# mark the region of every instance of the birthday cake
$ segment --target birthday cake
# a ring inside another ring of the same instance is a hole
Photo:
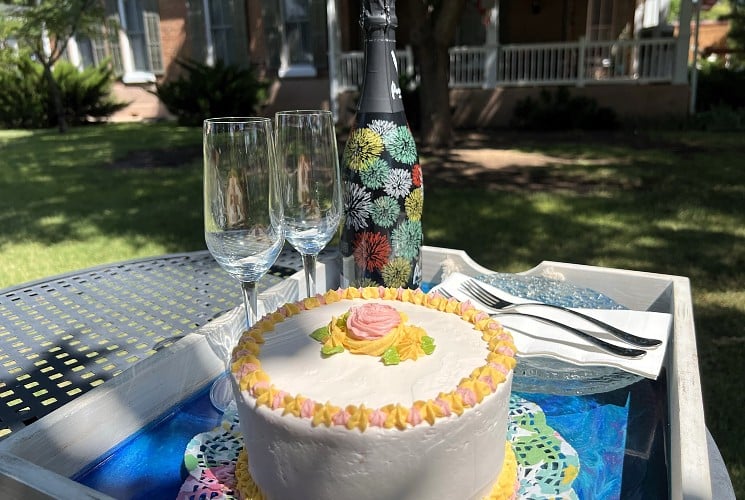
[[[517,467],[507,437],[508,415],[515,350],[511,336],[494,320],[468,303],[411,290],[369,287],[342,289],[286,305],[245,331],[233,352],[231,371],[246,455],[236,469],[245,471],[239,483],[248,483],[266,498],[451,499],[512,498],[515,494]]]

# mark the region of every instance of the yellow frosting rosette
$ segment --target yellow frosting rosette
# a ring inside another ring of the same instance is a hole
[[[327,356],[339,353],[345,350],[353,354],[357,354],[382,357],[384,364],[396,364],[401,361],[414,360],[423,355],[432,353],[435,344],[422,328],[409,324],[407,315],[388,305],[377,303],[366,303],[352,308],[342,316],[333,318],[327,326],[315,331],[311,336],[323,344],[322,353]]]

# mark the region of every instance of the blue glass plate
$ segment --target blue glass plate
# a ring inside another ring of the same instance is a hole
[[[642,377],[613,367],[603,366],[581,366],[551,358],[532,357],[520,358],[514,371],[513,390],[518,392],[564,395],[583,395],[608,392],[628,386],[642,379]],[[478,276],[478,280],[496,287],[515,296],[565,307],[596,309],[625,309],[625,307],[599,292],[541,276],[498,273]]]

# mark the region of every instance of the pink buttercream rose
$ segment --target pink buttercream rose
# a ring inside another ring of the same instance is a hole
[[[302,418],[308,418],[312,417],[315,412],[315,400],[307,399],[302,403],[300,412]]]
[[[487,364],[492,367],[506,376],[509,371],[506,367],[500,364],[496,363],[491,363],[491,362]]]
[[[436,404],[442,409],[443,413],[443,415],[447,417],[451,415],[451,410],[450,406],[447,401],[444,400],[438,397],[435,401],[435,405]]]
[[[285,396],[289,395],[288,394],[287,392],[283,391],[278,391],[275,395],[271,403],[271,408],[273,409],[277,409],[281,407],[284,401]]]
[[[375,303],[367,303],[361,306],[351,308],[346,324],[349,336],[358,340],[373,340],[384,336],[399,325],[401,321],[401,317],[396,309],[388,305]]]
[[[420,413],[418,409],[412,407],[409,412],[408,416],[407,421],[410,425],[415,426],[419,425],[423,420]]]
[[[492,377],[487,375],[487,376],[480,377],[479,380],[487,384],[493,392],[496,388],[496,384],[493,379]]]
[[[485,319],[489,318],[488,314],[482,311],[480,311],[475,315],[474,320],[477,322],[481,321]]]
[[[456,391],[461,397],[464,404],[468,406],[475,406],[477,402],[476,394],[470,389],[466,388],[458,388]]]
[[[342,409],[337,414],[332,417],[332,421],[334,425],[345,426],[348,422],[350,418],[350,413]]]
[[[387,418],[387,414],[379,409],[377,409],[369,416],[369,421],[370,425],[377,427],[384,427]]]
[[[497,348],[497,352],[510,357],[514,356],[515,354],[514,350],[509,347],[510,346],[506,346],[502,345],[504,346],[500,346]]]
[[[256,371],[259,369],[259,366],[253,363],[246,363],[245,365],[241,366],[239,373],[240,378]]]

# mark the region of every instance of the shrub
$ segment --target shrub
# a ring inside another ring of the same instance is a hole
[[[600,107],[594,99],[582,96],[572,96],[566,87],[560,87],[553,94],[547,90],[542,90],[538,100],[528,97],[517,102],[511,120],[511,126],[518,129],[547,131],[548,130],[586,129],[615,129],[620,125],[613,110],[606,107]]]
[[[186,73],[181,77],[156,86],[156,94],[169,111],[176,116],[179,123],[183,125],[201,125],[204,119],[211,117],[226,116],[247,116],[256,113],[259,107],[266,101],[268,84],[258,79],[252,69],[246,69],[233,65],[227,65],[219,60],[213,67],[194,61],[181,61],[176,61]]]
[[[128,103],[114,101],[110,95],[113,78],[113,69],[107,61],[96,67],[88,67],[81,71],[66,61],[60,61],[55,65],[54,76],[60,88],[65,116],[68,125],[80,125],[88,122],[91,118],[95,120],[107,117],[128,105]],[[49,103],[49,110],[50,126],[57,125],[57,118],[53,104]]]
[[[3,90],[0,94],[0,124],[7,128],[46,128],[55,126],[58,121],[54,104],[49,96],[48,84],[44,78],[42,65],[33,61],[28,55],[22,55],[12,58],[7,58],[8,64],[3,64],[0,70],[0,86]],[[80,71],[67,61],[60,61],[54,67],[53,74],[60,88],[65,116],[68,124],[77,125],[87,123],[91,118],[96,119],[103,118],[128,105],[111,100],[112,69],[106,63]]]
[[[745,131],[745,107],[737,109],[724,105],[719,105],[705,111],[699,112],[689,118],[689,128],[697,130],[703,130],[715,132],[726,132]]]
[[[698,76],[698,83],[696,99],[696,109],[703,112],[722,107],[729,107],[736,110],[745,108],[745,69],[732,69],[715,65],[708,64],[703,66]]]
[[[47,100],[45,92],[46,86],[42,89],[40,83],[40,67],[28,57],[7,55],[0,66],[0,119],[0,125],[5,128],[36,128],[43,127],[47,124],[46,110]]]

